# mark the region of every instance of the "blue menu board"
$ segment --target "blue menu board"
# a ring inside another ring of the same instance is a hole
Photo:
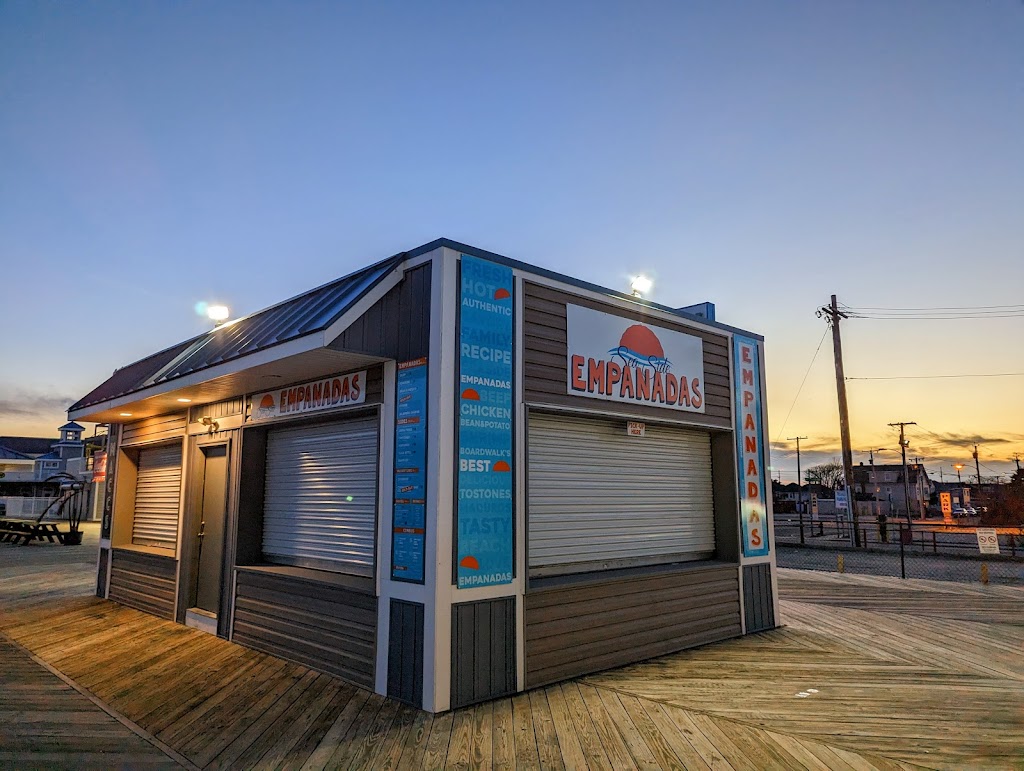
[[[512,269],[462,254],[461,261],[459,400],[458,494],[457,509],[457,585],[459,589],[510,583],[513,579],[513,462],[512,449],[513,427],[513,322]]]
[[[426,478],[426,454],[427,358],[398,363],[395,447],[394,494],[391,579],[419,583],[424,581]]]

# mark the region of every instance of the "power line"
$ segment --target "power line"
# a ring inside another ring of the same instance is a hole
[[[782,435],[805,383],[822,345],[829,331],[827,326],[813,355],[789,410],[785,419],[782,425],[778,431],[777,436],[775,441],[778,442]]]
[[[1024,318],[1024,310],[1019,312],[967,314],[945,315],[941,314],[925,315],[887,315],[863,313],[851,310],[846,312],[850,318],[870,320],[970,320],[1012,318]]]
[[[882,376],[860,377],[847,377],[846,380],[895,380],[918,379],[972,378],[1005,377],[1015,377],[1024,376],[1024,372],[1011,372],[1007,373],[992,373],[958,374],[924,375],[914,376]]]
[[[892,308],[873,306],[862,306],[854,307],[841,303],[840,306],[845,310],[869,310],[899,312],[940,311],[970,311],[992,309],[1015,309],[1024,310],[1024,305],[1019,304],[1005,305],[961,306],[947,306],[904,308]]]

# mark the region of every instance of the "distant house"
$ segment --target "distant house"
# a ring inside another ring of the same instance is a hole
[[[59,483],[45,481],[58,473],[67,472],[87,481],[91,479],[91,455],[105,446],[105,435],[83,440],[84,427],[73,421],[59,427],[59,438],[0,436],[0,513],[9,516],[34,516],[41,512],[59,492]]]
[[[924,518],[935,485],[929,478],[923,464],[907,464],[907,485],[904,484],[904,472],[902,464],[876,464],[872,466],[861,463],[853,468],[854,491],[858,501],[869,502],[870,507],[877,501],[879,511],[889,516],[904,515],[908,511],[906,490],[909,486],[909,511],[912,517]]]

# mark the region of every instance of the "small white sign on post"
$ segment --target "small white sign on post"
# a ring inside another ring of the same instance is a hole
[[[999,549],[997,531],[993,528],[977,528],[976,532],[979,549],[980,554],[1000,554]]]
[[[642,422],[630,421],[627,424],[627,433],[629,436],[640,437],[645,437],[646,424]]]
[[[838,511],[845,511],[849,509],[849,502],[846,488],[840,488],[835,491],[835,506]]]
[[[818,499],[817,494],[811,492],[810,499],[810,504],[812,516],[812,521],[817,521],[819,517],[819,510]]]

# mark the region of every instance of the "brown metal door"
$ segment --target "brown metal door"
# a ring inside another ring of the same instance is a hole
[[[227,445],[219,445],[202,449],[205,459],[205,468],[201,517],[198,534],[198,567],[197,572],[196,607],[217,614],[220,606],[224,535],[227,493]]]

